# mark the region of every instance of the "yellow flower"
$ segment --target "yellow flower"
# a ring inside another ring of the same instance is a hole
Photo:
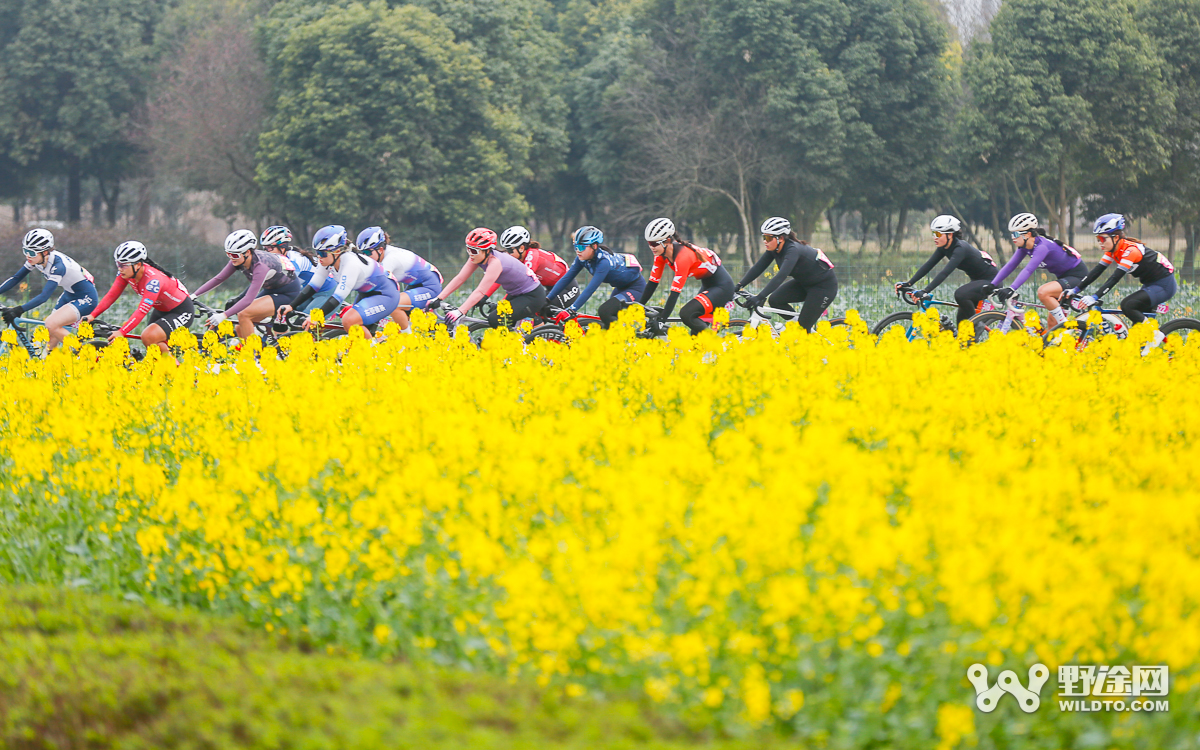
[[[90,322],[86,321],[81,321],[78,325],[77,334],[80,339],[85,340],[90,339],[94,337],[94,331]]]
[[[309,312],[308,317],[309,321],[315,326],[319,328],[323,327],[326,323],[326,319],[323,310],[320,308],[314,308]]]

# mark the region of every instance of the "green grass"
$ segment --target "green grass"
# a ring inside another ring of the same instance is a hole
[[[731,741],[697,733],[630,700],[563,699],[526,684],[510,684],[496,677],[318,653],[303,639],[269,636],[238,620],[61,589],[25,586],[0,588],[0,748],[491,748],[670,748],[703,746],[722,750],[779,745],[781,741],[768,735]]]

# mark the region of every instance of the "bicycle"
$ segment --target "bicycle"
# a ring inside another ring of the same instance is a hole
[[[750,311],[750,317],[746,320],[738,320],[730,319],[729,324],[729,330],[740,334],[746,328],[756,329],[764,325],[768,327],[772,335],[777,337],[785,329],[788,322],[797,322],[801,311],[770,307],[766,305],[748,306],[744,303],[752,297],[750,293],[743,290],[736,293],[735,302],[738,306]],[[849,325],[844,318],[829,318],[829,322],[832,327],[841,327]],[[783,320],[775,320],[776,315]],[[822,315],[827,315],[827,309]]]
[[[1101,306],[1101,300],[1093,297],[1085,297],[1072,303],[1071,307],[1077,314],[1067,322],[1074,325],[1057,326],[1043,333],[1043,340],[1046,346],[1074,345],[1077,350],[1081,350],[1101,336],[1112,334],[1123,340],[1128,336],[1130,328],[1122,318],[1125,314],[1118,309],[1106,309]],[[1185,344],[1191,331],[1200,331],[1200,320],[1185,317],[1170,320],[1157,330],[1161,337],[1147,344],[1143,354],[1160,345],[1173,335],[1177,335],[1180,344]],[[1143,313],[1147,319],[1156,319],[1170,310],[1165,303],[1157,306],[1155,311]],[[1094,310],[1100,313],[1101,319],[1097,324],[1087,323],[1088,314]]]
[[[913,325],[914,313],[909,311],[902,311],[890,314],[880,321],[870,332],[875,336],[880,337],[889,329],[899,327],[904,330],[906,340],[913,341],[921,336],[920,328]],[[938,306],[955,308],[959,307],[956,303],[918,296],[914,289],[897,289],[896,294],[897,298],[906,303],[920,308],[920,313],[925,313],[929,308]],[[939,312],[940,330],[956,332],[956,325],[949,317]]]
[[[970,319],[974,327],[974,343],[982,343],[988,339],[992,333],[1009,333],[1015,324],[1017,328],[1031,335],[1041,336],[1045,331],[1040,324],[1035,328],[1027,328],[1025,324],[1024,313],[1027,309],[1048,309],[1044,306],[1039,304],[1021,302],[1018,297],[1012,296],[1005,304],[1003,310],[989,310],[978,313]]]
[[[44,327],[44,320],[22,317],[17,317],[11,326],[16,333],[18,344],[24,348],[31,358],[43,358],[49,353],[47,343],[33,341],[29,328]],[[81,342],[81,346],[89,346],[95,349],[102,349],[109,346],[108,336],[120,330],[118,326],[101,321],[92,321],[91,325],[95,335],[91,338]],[[130,347],[130,356],[138,361],[144,358],[145,352],[141,345],[140,335],[126,332],[122,337],[138,344],[138,348]],[[9,347],[7,343],[0,342],[0,357],[9,353]],[[70,327],[77,329],[78,323]]]
[[[569,339],[566,335],[564,326],[551,322],[534,326],[529,332],[522,332],[519,328],[520,321],[507,328],[521,336],[525,345],[537,340],[544,340],[556,343],[567,343]],[[494,328],[488,320],[470,315],[463,315],[453,324],[447,323],[445,319],[445,313],[435,313],[447,327],[452,337],[458,326],[466,325],[469,338],[476,347],[481,346],[485,334]]]

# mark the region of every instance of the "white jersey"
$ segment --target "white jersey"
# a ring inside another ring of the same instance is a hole
[[[44,266],[37,266],[27,262],[23,265],[27,270],[40,272],[48,281],[56,283],[66,291],[71,290],[81,281],[94,282],[94,278],[79,264],[71,258],[57,250],[51,250]]]

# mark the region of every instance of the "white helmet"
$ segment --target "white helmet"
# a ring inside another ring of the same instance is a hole
[[[793,230],[789,220],[782,217],[770,217],[763,222],[760,228],[760,233],[764,235],[787,235]]]
[[[263,232],[259,241],[260,246],[266,247],[283,246],[288,246],[292,245],[294,241],[294,237],[289,228],[279,225],[275,225],[269,227]]]
[[[1028,232],[1036,229],[1040,226],[1037,217],[1031,213],[1019,213],[1011,218],[1008,224],[1008,230],[1011,232]]]
[[[128,241],[119,245],[114,252],[114,259],[117,264],[131,264],[145,261],[148,257],[148,253],[144,244],[138,241]]]
[[[224,252],[228,254],[244,255],[248,252],[253,251],[257,245],[257,239],[255,233],[249,230],[244,229],[237,230],[228,235],[224,243]]]
[[[506,249],[512,249],[531,241],[531,235],[525,227],[519,225],[510,227],[501,234],[499,240],[499,244]]]
[[[961,222],[956,217],[949,215],[939,215],[931,222],[930,226],[932,231],[945,234],[958,232],[961,228]]]
[[[51,251],[54,247],[54,238],[51,232],[43,228],[35,228],[27,233],[23,239],[22,247],[25,254],[29,256],[37,255],[37,253]]]
[[[644,235],[647,242],[661,242],[674,236],[676,232],[675,226],[671,220],[667,218],[658,218],[649,222],[645,229]]]

